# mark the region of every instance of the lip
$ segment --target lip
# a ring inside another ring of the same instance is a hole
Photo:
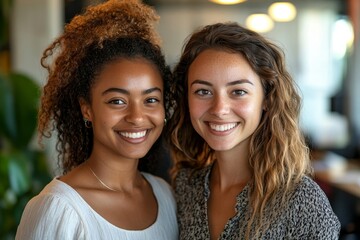
[[[239,124],[239,122],[221,122],[223,123],[215,122],[206,122],[210,130],[213,134],[220,135],[226,135],[230,133],[236,129]]]
[[[146,140],[147,137],[150,131],[150,129],[143,129],[141,130],[128,130],[116,131],[116,132],[120,138],[121,137],[124,140],[131,143],[141,143]]]

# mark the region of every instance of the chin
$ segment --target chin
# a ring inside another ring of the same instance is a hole
[[[224,142],[210,143],[208,142],[209,145],[212,150],[217,151],[228,151],[233,149],[236,145]]]
[[[125,156],[125,153],[123,156],[130,159],[139,159],[145,157],[148,152],[149,151],[143,152],[143,151],[141,152],[131,152],[133,153],[128,152]]]
[[[212,144],[214,145],[209,145],[212,150],[217,151],[226,151],[231,149],[228,145],[224,146],[218,145],[216,145]]]

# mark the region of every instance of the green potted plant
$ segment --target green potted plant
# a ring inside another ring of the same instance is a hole
[[[33,80],[26,76],[18,73],[11,73],[7,75],[0,74],[0,179],[1,183],[0,188],[0,238],[5,239],[13,239],[18,224],[24,207],[28,200],[40,191],[45,184],[51,180],[44,153],[36,148],[32,148],[30,143],[33,137],[37,123],[37,109],[39,97],[39,88]]]

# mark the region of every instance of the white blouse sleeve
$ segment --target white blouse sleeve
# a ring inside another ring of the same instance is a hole
[[[55,195],[38,195],[29,201],[25,208],[19,225],[17,231],[15,239],[20,240],[24,239],[29,240],[50,239],[70,239],[85,239],[85,230],[81,219],[71,204],[66,203],[66,200]]]

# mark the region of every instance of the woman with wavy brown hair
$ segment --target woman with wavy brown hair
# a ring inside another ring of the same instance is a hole
[[[64,174],[55,178],[43,189],[41,193],[30,200],[25,209],[15,239],[161,239],[165,240],[178,239],[175,201],[170,186],[163,179],[139,170],[139,160],[146,161],[151,165],[156,163],[157,153],[156,149],[160,144],[164,120],[169,114],[169,103],[168,89],[172,80],[170,69],[166,64],[159,45],[159,39],[152,24],[159,18],[153,9],[135,0],[111,0],[102,4],[90,7],[81,15],[75,17],[64,29],[64,33],[53,42],[44,52],[41,64],[49,71],[48,81],[44,87],[39,114],[39,131],[42,137],[49,137],[55,130],[57,135],[57,149],[59,153],[59,161]]]
[[[235,23],[217,23],[203,28],[195,32],[188,38],[179,61],[174,70],[175,83],[172,89],[176,102],[172,117],[167,124],[167,132],[174,162],[174,183],[180,234],[181,239],[337,239],[340,229],[340,225],[323,191],[310,177],[311,173],[308,150],[298,123],[301,100],[295,83],[285,68],[285,62],[282,50],[262,36]]]

